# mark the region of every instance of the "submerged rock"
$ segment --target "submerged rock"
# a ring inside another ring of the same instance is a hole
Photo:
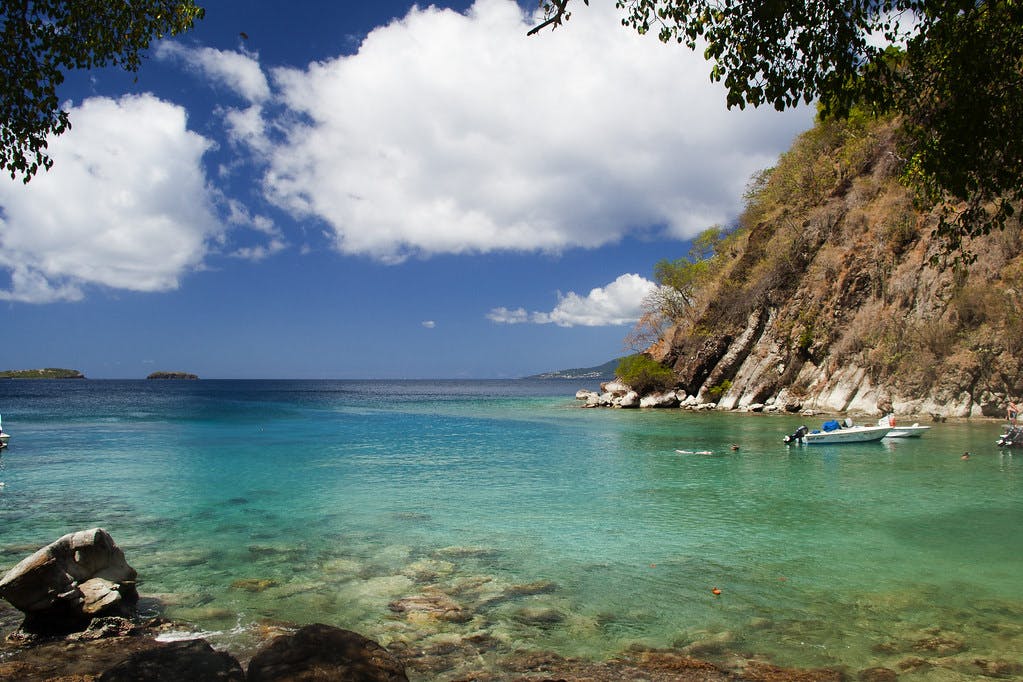
[[[236,580],[231,583],[231,588],[255,593],[262,592],[270,588],[278,585],[277,581],[270,579],[259,579],[252,578],[248,579],[240,579]]]
[[[968,646],[962,636],[956,633],[937,631],[928,632],[928,636],[922,637],[913,642],[912,649],[916,652],[940,656],[947,656],[967,650]]]
[[[444,593],[437,590],[426,590],[423,594],[406,597],[389,603],[390,610],[396,613],[404,615],[412,621],[444,621],[460,623],[470,621],[473,615]]]
[[[520,609],[515,612],[513,617],[519,622],[528,625],[543,627],[558,624],[564,622],[566,618],[565,614],[558,610],[552,607],[540,606],[528,606]]]
[[[742,669],[742,679],[751,682],[844,682],[847,678],[843,671],[834,668],[800,669],[785,668],[757,661],[748,661]]]
[[[736,638],[734,633],[726,630],[692,642],[686,646],[682,648],[682,652],[691,656],[703,656],[718,655],[724,652],[730,648],[735,644]]]
[[[548,594],[555,592],[559,589],[558,584],[549,580],[540,580],[529,583],[523,584],[515,584],[508,587],[504,590],[504,595],[510,598]]]
[[[426,583],[435,581],[439,578],[449,576],[455,572],[455,564],[449,561],[438,559],[422,558],[405,567],[403,574],[420,583]]]
[[[501,553],[497,549],[488,547],[468,546],[447,546],[434,551],[432,555],[436,558],[455,559],[491,559],[496,557]]]

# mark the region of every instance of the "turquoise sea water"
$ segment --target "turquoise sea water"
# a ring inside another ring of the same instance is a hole
[[[540,649],[598,660],[634,646],[685,648],[710,660],[735,653],[764,656],[784,666],[895,666],[910,657],[978,659],[1023,663],[1023,455],[995,448],[1000,423],[940,423],[921,439],[844,446],[785,446],[780,438],[811,419],[794,416],[578,409],[575,382],[89,381],[0,381],[0,412],[13,440],[0,459],[0,569],[5,570],[36,548],[70,531],[102,525],[112,534],[140,575],[143,597],[158,597],[168,617],[186,619],[220,646],[245,651],[263,622],[324,622],[359,631],[379,641],[422,646],[483,633],[499,650]],[[459,617],[391,608],[405,598],[439,596]],[[711,455],[679,454],[675,450],[711,451]]]

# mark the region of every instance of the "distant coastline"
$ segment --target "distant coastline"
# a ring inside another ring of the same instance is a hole
[[[81,372],[77,370],[60,368],[44,368],[42,369],[12,370],[0,371],[0,379],[86,379],[85,375]]]
[[[568,369],[549,372],[529,376],[524,378],[531,379],[569,379],[578,380],[582,379],[599,380],[609,380],[614,379],[617,366],[621,359],[617,358],[596,367]]]

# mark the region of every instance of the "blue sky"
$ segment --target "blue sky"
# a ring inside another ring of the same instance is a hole
[[[735,220],[749,175],[770,165],[811,122],[810,111],[725,110],[723,89],[709,82],[703,57],[624,29],[612,2],[581,4],[566,27],[527,39],[534,5],[497,0],[414,6],[404,2],[271,2],[234,0],[207,3],[207,16],[191,32],[153,45],[138,75],[109,70],[71,74],[60,94],[71,113],[72,131],[50,143],[55,167],[26,185],[0,178],[0,299],[5,321],[0,348],[0,369],[57,366],[79,369],[91,378],[138,378],[156,370],[186,370],[207,378],[503,378],[602,363],[623,353],[623,340],[637,317],[657,260],[685,255],[689,238],[708,226]]]

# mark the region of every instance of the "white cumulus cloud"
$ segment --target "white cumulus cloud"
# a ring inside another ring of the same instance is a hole
[[[33,302],[80,299],[87,284],[136,291],[162,291],[177,288],[181,275],[200,266],[211,245],[222,237],[222,229],[214,213],[212,196],[206,184],[202,158],[212,142],[187,129],[185,109],[148,95],[110,99],[93,97],[70,111],[74,127],[64,135],[50,140],[49,152],[55,163],[51,171],[39,173],[29,184],[0,178],[0,270],[9,272],[9,287],[0,291],[0,299]]]
[[[585,296],[572,292],[559,296],[557,305],[549,312],[527,312],[524,308],[510,309],[502,307],[492,309],[486,318],[498,323],[513,324],[530,322],[536,324],[556,324],[563,327],[586,326],[613,326],[631,324],[642,316],[642,301],[656,288],[656,284],[637,274],[623,274],[606,286],[594,288]]]
[[[219,85],[226,86],[250,103],[260,103],[270,98],[270,87],[258,60],[258,56],[236,51],[225,51],[207,47],[199,48],[189,47],[173,41],[163,41],[156,47],[155,54],[158,59],[167,60],[179,60],[195,71]]]
[[[524,308],[510,309],[503,307],[493,308],[487,315],[487,318],[495,322],[505,324],[517,324],[529,322],[530,318],[528,313]]]
[[[805,110],[781,114],[771,110],[726,111],[724,89],[708,81],[709,65],[700,55],[620,26],[621,13],[608,2],[580,8],[566,27],[527,38],[526,31],[538,20],[512,0],[477,0],[466,14],[444,9],[413,7],[404,18],[370,32],[355,54],[272,72],[273,88],[288,111],[274,123],[284,142],[267,151],[266,196],[299,218],[321,218],[333,231],[338,250],[396,263],[410,256],[507,250],[554,252],[613,243],[632,231],[658,227],[681,239],[737,214],[743,187],[753,172],[770,165],[811,118]],[[250,118],[235,123],[236,136],[265,146],[264,127]]]

